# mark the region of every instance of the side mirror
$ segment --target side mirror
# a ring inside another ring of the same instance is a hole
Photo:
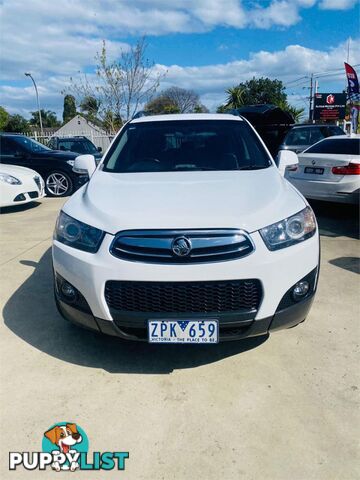
[[[297,155],[293,151],[287,150],[280,150],[278,154],[278,168],[282,176],[286,175],[285,174],[286,167],[295,165],[299,164]]]
[[[102,147],[97,147],[98,152],[102,152]]]
[[[89,178],[92,175],[96,168],[96,162],[94,156],[89,154],[85,154],[87,155],[81,155],[75,158],[73,169],[73,172],[80,174],[88,174]]]

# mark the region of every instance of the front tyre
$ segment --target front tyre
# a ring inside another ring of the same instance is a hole
[[[47,176],[45,180],[45,189],[48,196],[57,197],[64,197],[72,194],[74,189],[73,183],[70,177],[66,173],[58,171],[51,171]]]

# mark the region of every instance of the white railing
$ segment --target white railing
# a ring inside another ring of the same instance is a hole
[[[79,132],[81,131],[73,132],[69,132],[65,134],[58,134],[54,131],[55,132],[43,132],[43,133],[36,131],[24,133],[23,134],[47,146],[48,141],[54,136],[60,138],[76,136],[83,136],[87,138],[97,147],[101,147],[103,152],[107,149],[115,135],[115,133],[107,132],[103,134],[94,132]]]

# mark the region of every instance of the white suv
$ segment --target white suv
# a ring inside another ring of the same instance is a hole
[[[297,162],[296,154],[288,151],[281,152],[278,169],[259,136],[244,118],[217,114],[194,114],[190,115],[168,115],[137,118],[127,123],[118,134],[98,167],[91,155],[78,156],[73,169],[79,173],[88,173],[91,180],[67,201],[58,217],[54,234],[53,257],[56,302],[62,315],[73,322],[98,331],[126,339],[142,340],[157,343],[213,343],[259,335],[296,325],[304,320],[312,304],[317,283],[319,259],[319,238],[315,216],[303,196],[283,178],[286,166]]]

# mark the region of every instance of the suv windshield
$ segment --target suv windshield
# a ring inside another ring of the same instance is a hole
[[[160,121],[136,123],[129,123],[114,143],[104,163],[104,171],[119,172],[161,172],[207,170],[225,170],[260,169],[269,167],[271,163],[269,156],[252,130],[244,121],[208,120],[189,120],[185,121]]]
[[[98,153],[98,151],[94,144],[90,140],[86,139],[60,139],[58,142],[58,149],[68,151],[84,154],[89,154]]]
[[[27,151],[35,153],[50,150],[49,148],[38,142],[30,138],[23,136],[15,136],[15,135],[11,137],[14,141]]]

